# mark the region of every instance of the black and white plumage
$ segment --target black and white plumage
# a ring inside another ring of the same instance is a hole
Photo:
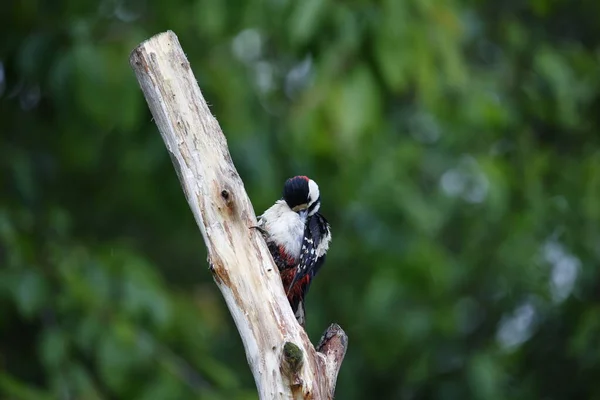
[[[279,270],[284,288],[289,302],[299,323],[305,326],[305,297],[313,279],[321,268],[324,262],[331,238],[330,226],[325,218],[318,212],[320,207],[320,194],[318,186],[314,181],[305,176],[297,176],[287,180],[284,186],[283,197],[261,215],[257,226],[264,236],[274,260]]]

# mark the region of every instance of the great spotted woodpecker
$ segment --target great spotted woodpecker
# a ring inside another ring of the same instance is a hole
[[[282,198],[278,200],[259,217],[257,227],[263,235],[274,260],[279,270],[285,292],[297,320],[301,325],[305,326],[305,298],[312,281],[324,263],[331,239],[330,227],[326,219],[318,212],[320,207],[320,195],[318,185],[312,180],[305,176],[297,176],[287,180],[284,186]]]

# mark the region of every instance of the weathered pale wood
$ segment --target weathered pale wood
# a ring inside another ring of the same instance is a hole
[[[187,200],[202,234],[208,250],[208,261],[216,283],[221,291],[241,336],[247,356],[261,399],[331,399],[333,395],[338,372],[346,350],[347,337],[338,325],[333,326],[324,334],[321,354],[315,350],[305,332],[296,321],[285,296],[277,270],[265,244],[259,233],[249,227],[256,224],[255,213],[230,156],[225,138],[218,123],[208,108],[185,55],[175,34],[169,31],[157,35],[142,43],[131,53],[130,62],[176,170]]]

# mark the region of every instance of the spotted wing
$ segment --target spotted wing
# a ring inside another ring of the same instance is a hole
[[[328,245],[331,236],[329,225],[325,218],[321,214],[317,213],[310,218],[306,225],[301,250],[299,263],[293,280],[290,286],[290,290],[298,282],[309,275],[308,283],[304,289],[305,294],[308,290],[311,281],[323,265],[325,258],[325,251],[323,246]]]

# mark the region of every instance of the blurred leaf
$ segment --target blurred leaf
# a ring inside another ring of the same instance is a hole
[[[485,354],[481,354],[473,358],[469,366],[469,380],[474,396],[473,398],[490,400],[504,397],[499,394],[499,388],[500,374],[496,367],[496,361],[491,357]]]
[[[21,313],[28,318],[33,318],[36,313],[39,312],[46,303],[49,293],[45,280],[40,275],[37,271],[33,270],[24,271],[15,277],[13,290],[15,291],[15,298]]]
[[[131,339],[118,334],[113,329],[109,329],[104,335],[100,337],[99,344],[97,351],[97,360],[100,376],[112,390],[119,392],[126,390],[127,385],[131,380],[132,368],[136,362],[133,359],[133,351],[131,348]]]
[[[0,375],[0,391],[3,395],[22,400],[50,400],[54,397],[42,391],[33,388],[29,385],[23,382],[18,381],[14,377],[2,372]]]
[[[217,38],[221,35],[226,27],[227,17],[226,3],[219,0],[199,0],[195,2],[195,12],[197,20],[196,26],[198,31],[202,34],[210,37]]]
[[[41,357],[47,368],[52,369],[59,369],[62,363],[67,359],[68,353],[68,345],[67,338],[64,332],[57,328],[46,330],[42,339],[40,347]]]
[[[307,1],[297,2],[294,3],[293,10],[289,18],[289,29],[292,42],[296,45],[301,45],[305,43],[313,37],[328,7],[329,0],[305,0]]]
[[[127,130],[133,128],[137,123],[141,115],[142,97],[135,87],[133,74],[129,71],[125,62],[119,64],[118,60],[126,59],[126,53],[115,47],[96,47],[89,44],[81,44],[74,48],[74,58],[77,101],[81,104],[84,111],[98,124],[108,129],[116,127]],[[114,98],[111,102],[103,101],[107,98]]]
[[[363,67],[358,67],[342,82],[337,91],[332,92],[332,96],[329,103],[332,108],[332,112],[335,118],[335,126],[339,132],[341,142],[347,149],[354,149],[361,144],[360,137],[371,133],[373,129],[377,127],[377,123],[380,113],[380,108],[379,95],[376,84],[371,74],[367,68]]]

